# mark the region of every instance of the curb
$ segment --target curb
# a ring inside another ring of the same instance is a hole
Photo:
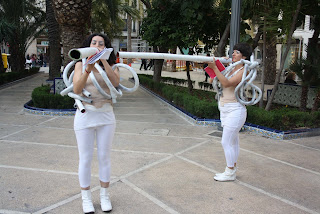
[[[32,78],[40,74],[42,72],[38,72],[38,73],[33,74],[29,76],[22,78],[16,80],[8,83],[6,83],[2,85],[0,85],[0,90],[11,86],[21,82]]]
[[[52,116],[74,116],[76,111],[76,109],[50,109],[38,108],[30,106],[30,103],[33,101],[31,100],[24,104],[24,111],[28,113],[37,115]]]
[[[320,136],[320,128],[307,129],[293,130],[282,131],[250,123],[244,123],[246,124],[242,127],[242,131],[246,131],[252,133],[264,136],[272,139],[283,140],[287,140],[300,138],[305,137]],[[160,101],[166,103],[170,109],[179,114],[187,120],[195,125],[206,126],[213,126],[211,127],[218,126],[222,125],[219,119],[205,119],[199,118],[195,116],[176,106],[167,100],[155,93],[146,88],[140,84],[140,88],[146,92],[152,95]]]

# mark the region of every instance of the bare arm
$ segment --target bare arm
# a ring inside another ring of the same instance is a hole
[[[87,79],[89,75],[89,74],[93,69],[94,64],[88,64],[88,65],[85,72],[82,73],[82,62],[77,62],[75,66],[75,71],[73,78],[73,89],[74,93],[79,94],[80,94],[85,86]]]
[[[241,81],[242,80],[243,68],[235,75],[232,78],[228,79],[220,72],[215,63],[215,61],[211,62],[209,62],[208,65],[211,69],[213,69],[218,79],[224,88],[225,88],[229,87],[234,86],[234,87],[238,85]]]
[[[109,64],[105,59],[101,59],[101,61],[104,67],[108,77],[110,81],[113,85],[115,87],[119,86],[120,79],[120,75],[117,67],[115,70],[112,70],[111,66]]]

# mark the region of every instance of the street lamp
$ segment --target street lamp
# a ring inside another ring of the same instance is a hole
[[[238,43],[239,43],[240,31],[240,14],[241,4],[241,0],[232,0],[231,13],[230,33],[230,48],[229,55],[230,59],[232,57],[233,49],[234,45]]]

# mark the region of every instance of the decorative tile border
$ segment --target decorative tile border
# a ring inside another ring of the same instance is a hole
[[[282,131],[270,128],[249,123],[245,123],[242,129],[244,131],[250,132],[270,138],[280,140],[286,140],[300,138],[304,137],[319,136],[320,134],[320,128],[295,130]],[[162,102],[165,102],[171,110],[172,110],[183,117],[188,121],[196,125],[205,126],[213,126],[217,127],[222,125],[219,119],[202,119],[195,116],[176,106],[162,97],[146,88],[140,84],[140,88],[146,92],[152,95]]]
[[[31,100],[25,104],[24,107],[24,111],[28,113],[37,115],[52,116],[74,116],[75,114],[76,109],[48,109],[38,108],[30,106],[28,105],[33,101]]]
[[[275,139],[282,140],[286,140],[300,138],[304,137],[319,136],[320,134],[320,128],[283,131],[281,131],[249,123],[245,123],[245,124],[241,130],[250,132],[270,138]],[[208,126],[217,127],[222,125],[219,119],[202,119],[195,116],[176,106],[170,102],[141,85],[140,84],[140,88],[146,92],[152,95],[159,100],[168,104],[168,107],[191,123],[202,126]],[[29,106],[32,100],[31,100],[24,105],[24,111],[33,114],[37,115],[54,116],[74,116],[76,109],[47,109],[37,108]]]

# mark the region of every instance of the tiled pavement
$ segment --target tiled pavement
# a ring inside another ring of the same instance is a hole
[[[240,133],[240,155],[238,163],[239,169],[236,182],[219,183],[213,180],[213,174],[224,169],[225,161],[219,137],[209,136],[215,129],[208,127],[194,126],[168,108],[166,104],[159,101],[141,89],[132,94],[125,94],[114,107],[117,120],[117,127],[112,152],[112,179],[110,189],[112,203],[114,208],[112,213],[148,214],[167,213],[288,213],[320,213],[320,137],[314,137],[283,141],[270,139],[247,133]],[[67,214],[82,213],[80,192],[77,175],[78,153],[73,128],[73,117],[56,117],[32,115],[23,111],[23,104],[30,100],[33,88],[45,83],[48,73],[41,73],[31,79],[0,89],[0,213],[63,213]],[[96,213],[103,213],[99,207],[98,166],[96,158],[94,157],[92,175],[92,189]]]

